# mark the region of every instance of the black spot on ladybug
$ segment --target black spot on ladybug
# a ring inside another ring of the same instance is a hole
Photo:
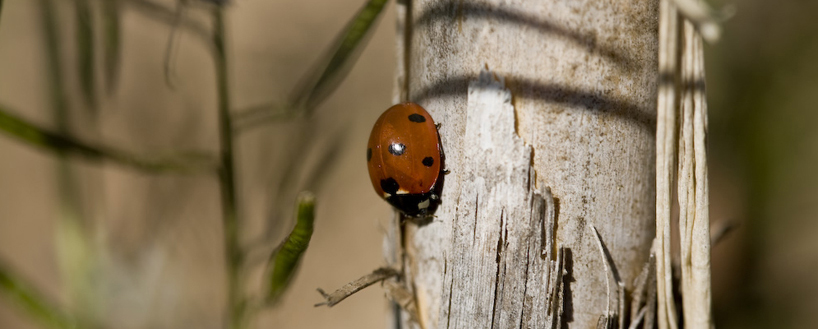
[[[395,194],[398,190],[400,187],[396,180],[390,177],[386,179],[382,179],[380,183],[383,190],[385,192],[389,194]]]
[[[427,119],[423,116],[415,113],[408,116],[408,119],[413,122],[420,123],[427,121],[425,120]]]
[[[434,163],[434,159],[431,157],[426,157],[422,160],[422,164],[427,167],[431,167]]]
[[[394,155],[399,156],[405,153],[406,147],[404,144],[400,143],[394,143],[389,146],[389,152]]]
[[[369,162],[370,161],[372,156],[372,152],[371,148],[367,148],[367,162]]]

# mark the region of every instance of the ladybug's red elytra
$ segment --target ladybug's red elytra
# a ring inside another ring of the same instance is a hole
[[[367,162],[370,178],[376,192],[393,206],[409,217],[428,217],[439,199],[436,190],[441,171],[442,152],[437,127],[428,112],[418,104],[407,102],[392,106],[379,117],[372,130],[367,147]]]

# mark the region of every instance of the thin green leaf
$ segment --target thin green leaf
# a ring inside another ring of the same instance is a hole
[[[31,317],[52,328],[68,329],[76,327],[75,321],[51,303],[43,296],[22,279],[13,274],[7,265],[0,261],[0,295],[13,304],[18,306]]]
[[[104,53],[105,80],[106,93],[112,94],[116,88],[118,81],[120,61],[121,59],[121,21],[120,0],[102,0],[102,20],[104,35],[103,45]]]
[[[184,172],[188,173],[207,172],[215,172],[216,168],[212,156],[208,156],[194,153],[188,156],[178,157],[169,159],[149,160],[130,155],[124,152],[103,147],[90,145],[73,138],[44,129],[15,116],[8,114],[4,107],[0,106],[0,130],[29,144],[60,154],[70,153],[82,156],[94,160],[106,159],[124,165],[151,172]]]
[[[346,76],[356,61],[368,40],[368,33],[385,7],[387,0],[369,0],[363,7],[347,24],[344,30],[327,50],[325,54],[316,62],[311,70],[302,78],[301,82],[294,90],[289,100],[288,111],[296,111],[303,110],[307,116],[331,94]],[[288,112],[281,116],[280,107],[271,106],[266,108],[256,108],[235,114],[237,119],[250,118],[260,118],[257,120],[265,120],[264,116],[259,114],[267,113],[274,117],[289,117]]]
[[[298,199],[296,222],[295,226],[285,241],[273,252],[268,263],[268,274],[269,288],[266,300],[267,304],[270,305],[276,302],[289,285],[299,265],[303,255],[307,249],[313,232],[315,202],[315,198],[310,192],[302,192]]]
[[[86,103],[93,112],[97,109],[96,97],[95,60],[94,21],[89,0],[75,0],[75,15],[77,26],[75,38],[77,51],[77,62],[79,73],[81,89]]]
[[[307,83],[300,88],[295,90],[292,103],[301,106],[310,114],[340,83],[346,76],[360,54],[362,48],[358,45],[365,45],[367,33],[373,25],[385,6],[387,0],[370,0],[353,19],[337,40],[334,46],[335,50],[328,61],[321,61],[316,70],[308,74]]]

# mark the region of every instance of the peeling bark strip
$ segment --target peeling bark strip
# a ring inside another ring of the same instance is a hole
[[[589,226],[595,226],[627,291],[633,291],[633,282],[648,259],[655,228],[655,150],[658,1],[590,0],[562,1],[521,0],[510,3],[504,0],[399,0],[399,47],[395,97],[421,104],[439,123],[446,168],[451,171],[442,184],[441,204],[430,224],[420,226],[410,223],[405,226],[405,273],[402,280],[416,297],[420,326],[404,318],[405,328],[593,328],[608,311],[606,262],[600,256],[597,238]],[[545,198],[548,185],[555,199]],[[619,299],[615,312],[627,305]]]
[[[710,255],[709,184],[707,168],[706,140],[707,130],[707,107],[704,83],[704,57],[702,40],[691,21],[685,21],[684,27],[682,74],[682,86],[679,140],[679,172],[678,185],[679,207],[680,253],[682,276],[681,285],[685,326],[692,328],[708,328],[714,326],[711,312],[710,267]]]
[[[671,209],[676,149],[676,119],[678,103],[676,86],[679,86],[678,55],[678,42],[680,22],[675,6],[668,0],[662,0],[660,11],[661,15],[659,34],[661,41],[659,52],[659,63],[660,81],[657,105],[658,109],[657,138],[656,176],[657,192],[656,221],[656,238],[655,245],[656,257],[658,305],[657,314],[657,321],[659,329],[674,329],[678,327],[673,291],[671,260]]]
[[[674,169],[678,170],[677,192],[679,208],[679,226],[682,308],[685,327],[708,328],[713,326],[710,283],[710,243],[714,237],[710,235],[709,198],[706,147],[707,123],[707,107],[704,82],[704,55],[700,33],[707,34],[703,19],[713,22],[712,12],[699,1],[683,0],[663,0],[660,9],[660,48],[659,65],[661,81],[658,100],[659,118],[657,129],[658,166],[657,183],[657,237],[655,242],[658,301],[658,324],[660,329],[674,329],[678,327],[673,283],[670,244],[671,192],[674,185]],[[675,162],[678,158],[678,168]]]

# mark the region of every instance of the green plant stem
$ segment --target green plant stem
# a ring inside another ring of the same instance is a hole
[[[95,67],[96,56],[95,51],[94,28],[94,18],[92,12],[92,6],[89,0],[74,0],[75,4],[75,8],[76,27],[75,36],[78,74],[82,93],[86,103],[94,113],[97,109]]]
[[[202,173],[214,173],[217,167],[212,157],[204,154],[153,160],[140,157],[118,150],[101,146],[94,146],[71,137],[42,128],[9,113],[4,106],[0,105],[0,131],[28,144],[49,151],[54,152],[61,157],[70,154],[78,155],[91,160],[109,160],[119,164],[150,172]]]
[[[105,86],[107,94],[112,94],[118,83],[119,66],[121,57],[121,26],[122,28],[120,5],[120,0],[104,0],[101,2],[102,10],[102,20],[104,35],[103,41],[105,77]]]
[[[2,261],[0,261],[0,295],[27,312],[29,316],[53,328],[67,329],[76,327],[75,321],[68,316],[64,312],[53,305],[30,285],[19,277],[11,273],[10,268]]]
[[[221,7],[216,7],[212,10],[214,26],[212,40],[214,47],[215,64],[217,83],[219,130],[221,149],[221,168],[220,175],[223,215],[223,224],[227,271],[228,287],[228,310],[229,328],[234,329],[243,327],[245,303],[241,287],[241,267],[243,263],[243,253],[239,244],[236,194],[233,147],[232,123],[231,125],[227,61],[225,41],[226,36],[223,11]]]
[[[65,135],[69,128],[67,114],[68,110],[66,93],[63,87],[63,82],[62,66],[60,62],[61,47],[60,46],[57,25],[57,17],[53,0],[40,0],[41,16],[42,27],[45,38],[45,43],[47,55],[47,65],[49,76],[49,84],[50,100],[55,116],[55,120],[58,132]]]

